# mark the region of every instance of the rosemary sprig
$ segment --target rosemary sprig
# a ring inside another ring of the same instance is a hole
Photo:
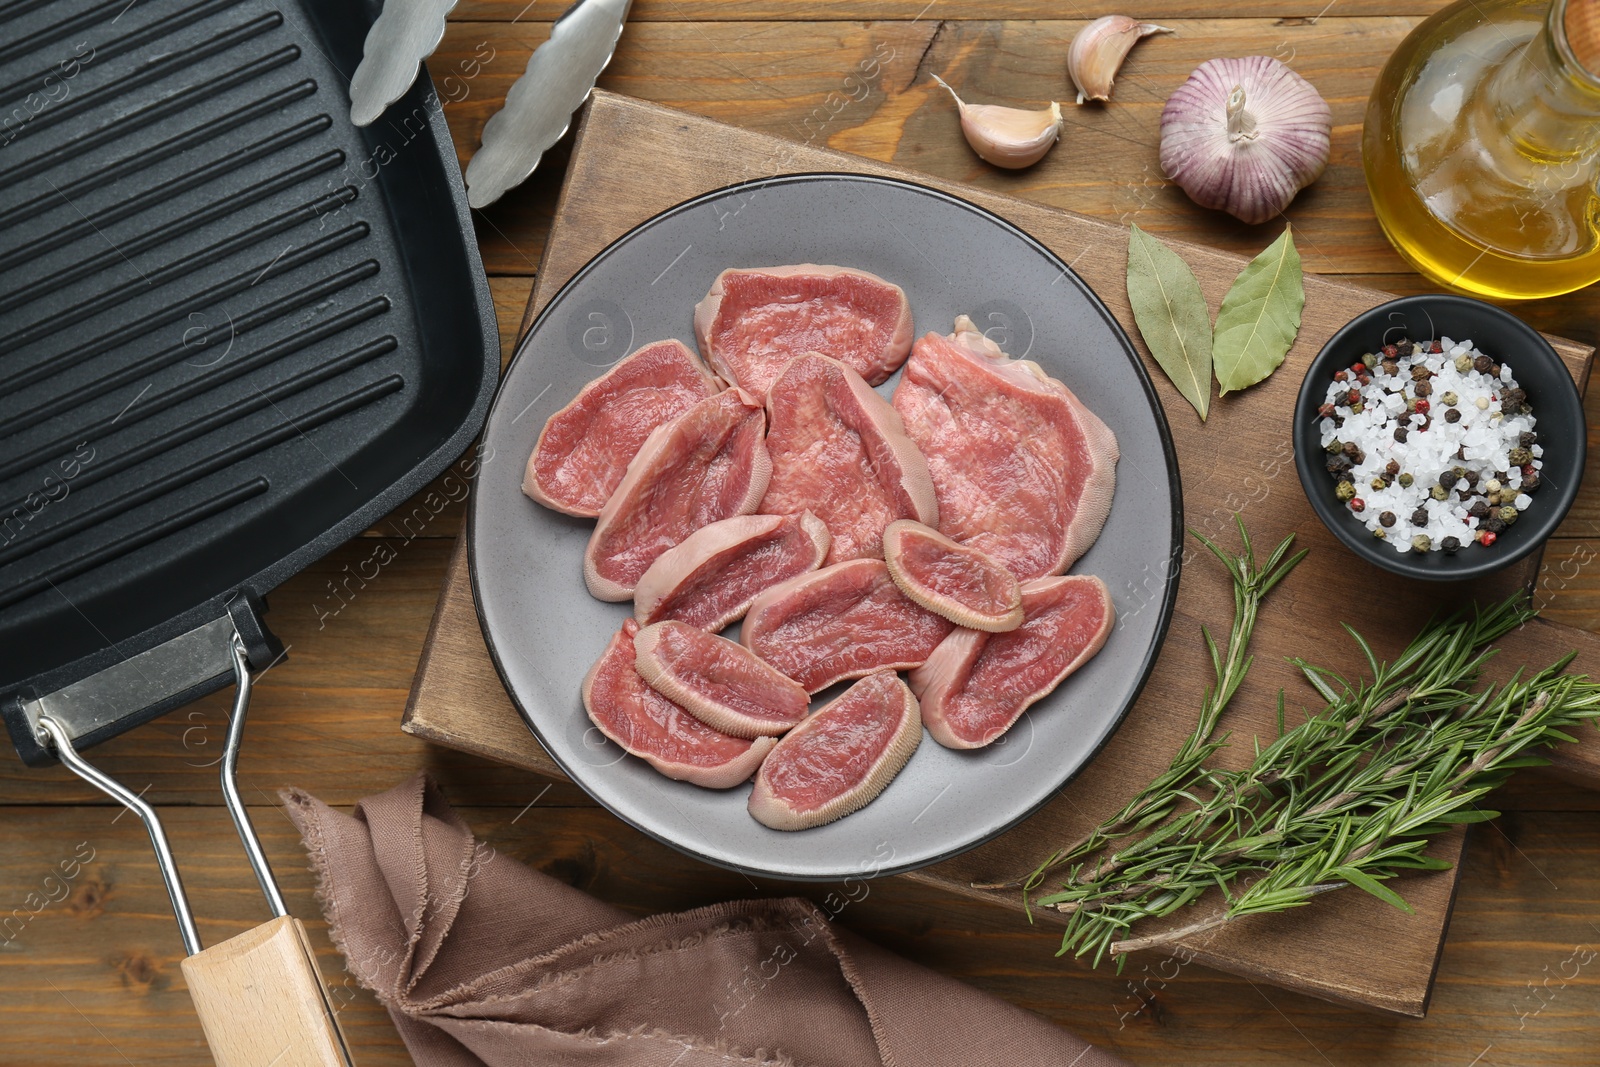
[[[1351,885],[1409,911],[1402,897],[1385,883],[1405,871],[1448,867],[1426,853],[1432,837],[1453,825],[1495,817],[1475,805],[1517,768],[1545,763],[1530,751],[1570,738],[1563,729],[1600,716],[1600,685],[1563,674],[1571,655],[1540,672],[1478,691],[1479,675],[1495,641],[1534,616],[1522,597],[1427,626],[1393,663],[1382,663],[1362,636],[1345,626],[1365,660],[1366,678],[1349,679],[1301,660],[1293,661],[1327,705],[1291,730],[1284,722],[1284,696],[1279,693],[1279,736],[1264,746],[1257,740],[1252,761],[1239,771],[1211,768],[1208,761],[1229,739],[1213,736],[1222,711],[1249,669],[1248,643],[1261,600],[1304,555],[1287,558],[1288,540],[1259,568],[1241,523],[1241,553],[1231,557],[1201,538],[1232,574],[1236,614],[1225,654],[1205,635],[1217,681],[1205,695],[1198,725],[1163,774],[1118,813],[1080,841],[1051,855],[1024,883],[1025,901],[1057,867],[1070,865],[1058,889],[1030,901],[1069,914],[1060,952],[1100,959],[1197,935],[1245,917],[1302,906],[1318,895]],[[1171,916],[1216,890],[1223,900],[1202,919],[1133,937],[1132,927]]]
[[[991,888],[1023,887],[1024,897],[1041,884],[1050,870],[1103,849],[1111,840],[1151,827],[1166,819],[1192,786],[1205,775],[1205,765],[1212,755],[1227,744],[1227,735],[1213,737],[1218,721],[1245,677],[1252,662],[1247,650],[1261,602],[1306,556],[1305,550],[1288,557],[1295,535],[1283,539],[1263,566],[1257,563],[1249,536],[1241,518],[1234,516],[1241,540],[1241,554],[1232,557],[1198,531],[1190,531],[1228,569],[1233,581],[1234,615],[1224,654],[1220,652],[1208,628],[1201,628],[1212,661],[1215,681],[1203,694],[1199,721],[1174,756],[1169,767],[1117,813],[1079,841],[1050,855],[1024,881]],[[1110,857],[1099,873],[1105,875],[1115,869],[1116,857]]]

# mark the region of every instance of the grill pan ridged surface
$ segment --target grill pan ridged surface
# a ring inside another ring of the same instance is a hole
[[[243,587],[261,594],[416,491],[463,450],[480,424],[498,364],[492,310],[466,217],[453,155],[427,76],[367,132],[349,125],[346,88],[376,6],[326,0],[286,6],[252,0],[78,1],[0,1],[0,694],[60,681],[152,645],[219,613],[220,599]]]

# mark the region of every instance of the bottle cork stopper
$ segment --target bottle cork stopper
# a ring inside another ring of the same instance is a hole
[[[1592,74],[1600,78],[1600,0],[1568,0],[1564,23],[1564,27],[1570,49],[1580,64]]]

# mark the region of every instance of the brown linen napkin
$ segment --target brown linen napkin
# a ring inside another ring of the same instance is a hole
[[[363,799],[348,816],[295,789],[282,792],[319,880],[319,898],[351,974],[384,1002],[416,1062],[426,1067],[510,1067],[536,1063],[599,1067],[702,1067],[732,1063],[789,1067],[912,1067],[923,1064],[1010,1067],[1126,1067],[1125,1063],[1028,1012],[912,963],[834,926],[806,900],[740,901],[638,920],[480,843],[431,782],[420,775],[386,793]]]

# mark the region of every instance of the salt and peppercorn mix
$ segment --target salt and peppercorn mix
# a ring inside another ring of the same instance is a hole
[[[1339,500],[1377,537],[1401,552],[1456,551],[1471,541],[1490,547],[1530,504],[1541,479],[1542,457],[1532,409],[1508,366],[1475,349],[1470,341],[1455,342],[1444,337],[1430,341],[1400,340],[1335,373],[1319,411],[1321,440]]]

